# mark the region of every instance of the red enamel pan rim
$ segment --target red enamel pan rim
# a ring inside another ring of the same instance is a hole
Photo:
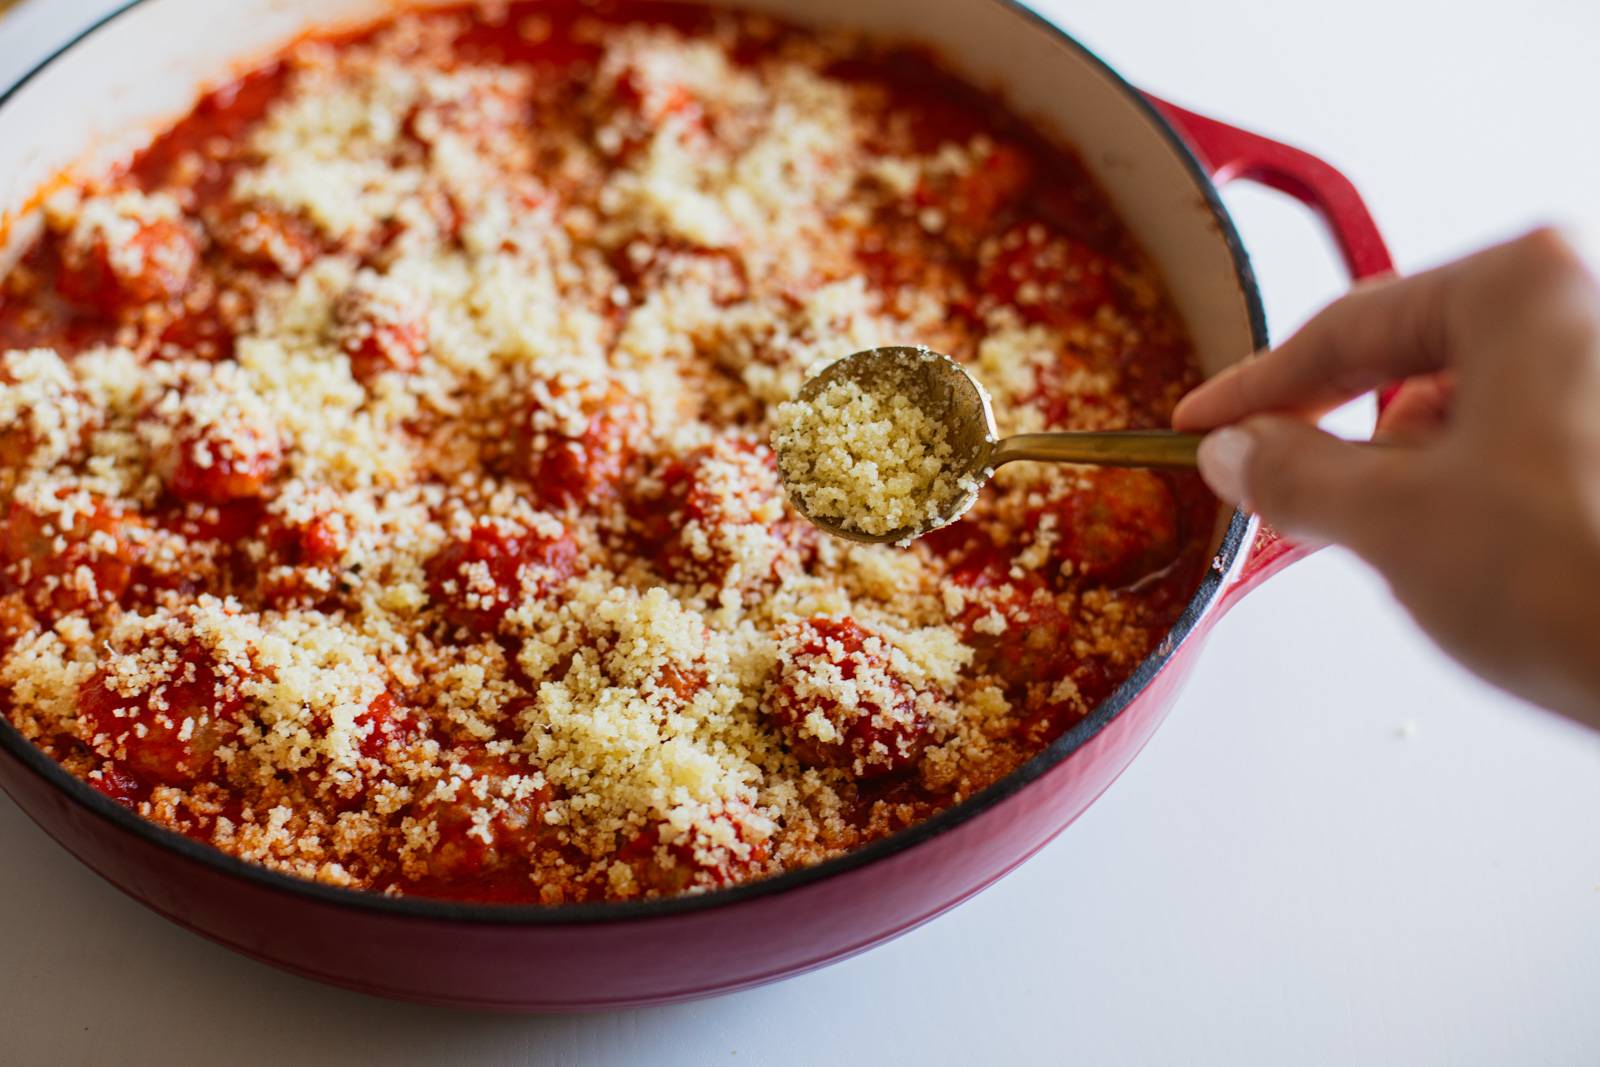
[[[1111,696],[1054,742],[1009,775],[975,795],[907,829],[820,864],[730,888],[659,900],[545,906],[465,903],[417,897],[395,897],[316,883],[249,863],[147,821],[89,787],[32,744],[5,718],[0,716],[0,747],[87,811],[126,832],[211,869],[273,891],[339,907],[420,920],[492,925],[569,926],[643,921],[705,911],[796,890],[921,845],[1007,800],[1077,751],[1127,708],[1188,638],[1219,593],[1243,546],[1248,518],[1237,510],[1232,516],[1214,560],[1181,616],[1158,646]],[[1195,180],[1231,255],[1237,280],[1246,300],[1254,346],[1267,344],[1266,316],[1248,254],[1205,168],[1167,119],[1107,63],[1056,25],[1016,0],[983,0],[998,5],[1051,36],[1063,50],[1090,64],[1111,81],[1165,137]],[[86,39],[104,31],[146,0],[128,0],[61,46],[0,95],[0,108],[6,107],[24,86]]]

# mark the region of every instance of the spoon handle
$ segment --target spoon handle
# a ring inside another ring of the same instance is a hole
[[[1028,433],[1009,436],[997,442],[991,455],[990,466],[995,468],[1014,460],[1050,461],[1109,466],[1190,469],[1196,466],[1196,454],[1202,435],[1156,430]]]

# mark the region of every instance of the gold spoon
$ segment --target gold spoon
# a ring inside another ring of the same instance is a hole
[[[785,479],[791,500],[802,515],[821,529],[847,539],[869,543],[905,543],[957,520],[973,505],[980,490],[997,468],[1016,459],[1111,466],[1194,469],[1201,435],[1155,430],[1026,433],[999,438],[987,390],[963,367],[949,357],[923,347],[893,346],[864,350],[834,361],[803,384],[797,398],[803,402],[815,401],[831,384],[854,381],[866,391],[890,381],[928,417],[944,424],[952,454],[947,470],[964,490],[936,504],[931,519],[874,535],[851,525],[848,519],[830,519],[812,514]],[[779,471],[788,468],[780,454]]]

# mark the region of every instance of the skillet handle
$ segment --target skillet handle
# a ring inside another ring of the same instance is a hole
[[[1150,103],[1181,135],[1217,186],[1236,179],[1253,181],[1292,196],[1310,208],[1330,230],[1352,281],[1387,273],[1393,270],[1392,259],[1371,213],[1348,178],[1326,162],[1302,150],[1219,121],[1145,94]],[[1280,570],[1316,550],[1286,539],[1266,524],[1259,524],[1238,576],[1223,594],[1224,608]],[[1392,398],[1396,385],[1378,392],[1380,414]]]

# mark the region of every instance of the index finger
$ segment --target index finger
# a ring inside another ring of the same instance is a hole
[[[1324,309],[1280,346],[1232,367],[1202,384],[1182,400],[1174,412],[1173,425],[1180,430],[1198,431],[1226,425],[1252,414],[1273,412],[1320,413],[1376,387],[1409,376],[1442,368],[1448,362],[1444,310],[1446,290],[1452,279],[1453,265],[1405,278],[1390,278],[1363,284]]]
[[[1278,348],[1231,368],[1200,386],[1178,405],[1173,420],[1175,428],[1204,431],[1258,413],[1319,414],[1374,388],[1423,373],[1444,369],[1453,363],[1461,336],[1473,334],[1472,320],[1481,310],[1503,318],[1505,301],[1527,300],[1528,294],[1547,291],[1563,278],[1580,280],[1589,295],[1596,283],[1572,245],[1557,228],[1541,227],[1516,238],[1413,276],[1364,283],[1323,310]]]

